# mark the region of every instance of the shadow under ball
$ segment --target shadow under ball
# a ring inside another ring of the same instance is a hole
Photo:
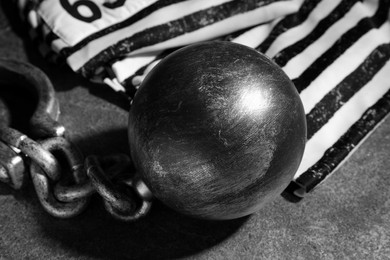
[[[306,138],[306,124],[304,110],[299,96],[292,82],[279,67],[265,56],[251,48],[231,42],[205,42],[188,46],[174,52],[161,61],[146,77],[136,94],[129,114],[129,136],[131,155],[139,174],[156,198],[175,210],[191,216],[209,219],[231,219],[241,217],[255,212],[282,192],[292,179],[300,163],[303,154]]]

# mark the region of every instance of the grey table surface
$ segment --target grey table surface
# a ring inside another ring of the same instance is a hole
[[[126,223],[115,220],[105,212],[101,200],[95,196],[86,212],[72,219],[62,220],[51,217],[42,209],[30,184],[19,192],[0,183],[0,259],[390,259],[390,159],[390,119],[386,119],[376,130],[342,166],[321,186],[299,203],[291,203],[280,197],[255,214],[239,220],[215,222],[192,219],[181,215],[156,202],[149,216],[137,222]],[[65,67],[56,67],[43,60],[26,37],[23,29],[6,1],[0,1],[0,57],[15,59],[31,63],[45,71],[54,84],[61,107],[60,121],[67,129],[67,136],[86,154],[106,155],[112,153],[128,153],[127,134],[127,109],[125,100],[107,88],[91,84]]]

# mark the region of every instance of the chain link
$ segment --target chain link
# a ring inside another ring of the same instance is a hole
[[[5,80],[12,80],[14,75],[23,77],[39,95],[39,103],[36,110],[31,119],[30,124],[31,132],[37,139],[33,139],[15,129],[0,123],[0,181],[6,183],[17,190],[23,187],[29,172],[39,200],[44,209],[53,216],[61,218],[73,217],[81,213],[87,206],[91,196],[96,193],[102,196],[106,210],[116,218],[125,221],[132,221],[145,216],[150,209],[153,195],[140,179],[129,178],[128,174],[131,172],[132,164],[129,156],[123,154],[104,156],[106,157],[88,156],[85,160],[77,147],[64,137],[65,128],[57,122],[59,111],[58,102],[55,98],[54,90],[46,76],[40,70],[27,64],[13,61],[0,60],[0,70]]]
[[[26,170],[22,155],[18,153],[13,149],[9,146],[4,143],[5,142],[0,141],[0,158],[2,159],[0,163],[0,181],[6,183],[16,190],[21,189],[25,182]]]
[[[75,216],[82,212],[86,207],[90,197],[81,198],[71,202],[62,202],[57,199],[52,192],[53,188],[51,183],[57,181],[51,178],[43,168],[39,166],[39,162],[34,158],[30,166],[30,172],[36,191],[38,197],[42,205],[48,213],[56,217],[65,218]],[[83,159],[81,155],[71,143],[62,137],[55,137],[40,141],[39,143],[44,150],[50,153],[57,151],[62,153],[66,160],[69,166],[70,174],[64,174],[65,172],[57,159],[53,163],[57,165],[56,168],[61,169],[61,178],[58,182],[66,181],[72,183],[80,184],[86,182],[86,175],[83,168]]]
[[[0,125],[0,139],[8,145],[16,148],[20,150],[24,154],[36,162],[53,181],[58,181],[60,177],[61,171],[59,165],[56,161],[56,159],[53,154],[46,150],[40,144],[36,142],[17,130],[12,128]]]
[[[29,171],[39,200],[44,209],[52,216],[60,218],[68,218],[80,214],[87,206],[91,195],[98,193],[103,198],[105,207],[109,213],[118,219],[125,221],[134,221],[146,215],[150,210],[153,196],[141,180],[136,182],[132,179],[124,179],[123,175],[129,173],[131,166],[130,158],[123,154],[112,155],[104,157],[89,156],[84,160],[80,152],[73,144],[63,137],[53,137],[37,141],[31,139],[25,135],[14,129],[0,125],[0,151],[11,150],[23,165],[20,169],[10,167],[13,171],[7,171],[5,167],[0,164],[0,181],[7,183],[16,189],[21,188],[26,172],[24,165],[29,157]],[[62,161],[66,161],[69,166],[61,165],[56,157],[55,152],[63,156]],[[15,152],[11,147],[19,149],[21,154],[25,155],[25,158]],[[68,169],[67,173],[64,169]]]
[[[123,180],[115,183],[110,180],[104,172],[100,163],[96,156],[89,156],[86,160],[86,166],[87,174],[90,178],[96,190],[104,199],[104,203],[107,210],[109,212],[118,219],[125,221],[133,221],[144,216],[149,212],[151,205],[151,198],[138,196],[142,201],[141,205],[138,207],[135,196],[141,194],[135,189],[135,195],[129,189],[130,185],[125,184],[132,183],[131,180]]]

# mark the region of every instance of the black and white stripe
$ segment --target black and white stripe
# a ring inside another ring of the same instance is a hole
[[[109,45],[92,57],[88,57],[88,59],[85,63],[73,66],[74,68],[87,77],[92,75],[96,68],[118,57],[122,57],[131,53],[144,52],[156,49],[163,49],[167,47],[176,47],[191,43],[196,39],[197,41],[211,39],[205,30],[211,29],[212,37],[220,36],[229,31],[236,26],[233,22],[228,20],[233,17],[238,17],[243,14],[247,14],[256,10],[278,2],[284,2],[284,0],[235,0],[233,1],[228,1],[202,9],[196,9],[188,15],[178,17],[177,19],[167,21],[167,22],[151,26],[122,39],[116,40],[114,44]],[[81,59],[82,51],[79,56],[77,52],[68,58],[69,62],[74,62]],[[222,22],[230,24],[224,25],[218,29],[212,29],[212,26],[221,24]],[[248,19],[248,25],[253,25],[256,23]],[[164,8],[177,8],[170,4]],[[89,42],[92,48],[93,42]],[[241,28],[239,23],[237,29]],[[143,19],[150,19],[148,17]]]
[[[278,52],[275,56],[272,57],[277,64],[282,67],[286,65],[288,61],[300,53],[310,45],[317,40],[336,22],[343,18],[354,5],[354,4],[359,1],[355,0],[345,0],[340,2],[332,12],[318,23],[316,27],[305,37],[291,45]]]
[[[301,95],[307,115],[308,133],[308,140],[305,154],[301,165],[295,178],[295,182],[303,188],[303,192],[308,192],[336,170],[352,151],[388,113],[389,109],[380,104],[386,104],[388,96],[387,92],[390,87],[385,77],[390,71],[388,61],[390,57],[389,33],[390,29],[388,18],[389,8],[389,1],[365,1],[361,3],[357,2],[339,21],[339,31],[345,29],[332,45],[324,41],[330,37],[324,37],[321,46],[328,46],[324,48],[312,48],[317,51],[322,50],[313,57],[310,52],[304,52],[320,41],[317,28],[313,30],[316,41],[307,40],[308,44],[303,48],[294,49],[289,47],[279,52],[276,59],[289,75],[298,75],[292,79]],[[361,18],[349,29],[348,23],[352,18],[354,9],[357,16],[368,15]],[[294,69],[301,64],[300,59],[306,59],[305,64],[310,64],[304,70]],[[318,26],[332,27],[321,23],[331,19],[325,17]],[[336,8],[330,15],[341,12]],[[323,30],[320,37],[331,31]],[[375,9],[375,13],[371,15],[371,9]],[[292,59],[297,60],[288,66]],[[306,38],[313,37],[310,33]],[[302,191],[298,194],[303,195]]]
[[[63,48],[60,52],[61,56],[68,57],[74,53],[78,51],[84,47],[90,42],[100,38],[113,32],[127,27],[141,20],[146,18],[153,13],[163,8],[185,1],[186,0],[165,0],[163,1],[158,1],[141,10],[141,11],[121,22],[108,27],[89,36],[85,38],[81,41],[75,45]],[[58,35],[57,37],[53,36],[58,39]]]

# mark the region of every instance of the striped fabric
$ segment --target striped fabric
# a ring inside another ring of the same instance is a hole
[[[28,0],[19,0],[20,6],[35,31],[40,31],[44,41],[57,56],[65,60],[73,70],[89,78],[99,78],[118,91],[132,95],[150,69],[174,48],[199,41],[215,39],[237,42],[256,49],[275,61],[293,81],[303,102],[307,120],[308,139],[302,162],[286,194],[302,197],[331,175],[381,122],[390,110],[390,84],[386,77],[390,74],[390,34],[389,11],[390,0],[280,0],[276,1],[266,0],[197,0],[137,1],[133,0],[99,1],[101,17],[91,23],[83,22],[85,28],[70,21],[78,19],[58,9],[65,0],[38,1],[26,9]],[[112,15],[128,4],[132,5],[113,19]],[[104,7],[104,3],[120,6],[112,9]],[[105,23],[98,19],[106,19]]]
[[[139,68],[137,60],[141,59],[144,66],[149,60],[144,56],[149,57],[167,49],[178,47],[198,41],[210,40],[237,31],[270,21],[294,12],[298,9],[300,0],[166,0],[162,1],[152,0],[41,0],[17,0],[24,17],[28,18],[37,35],[45,45],[41,45],[41,49],[45,50],[47,54],[64,59],[72,69],[86,77],[97,81],[102,80],[117,90],[126,91],[121,83],[123,78],[127,78]],[[130,57],[130,70],[127,64],[112,66],[115,77],[110,72],[112,64],[125,58]]]

